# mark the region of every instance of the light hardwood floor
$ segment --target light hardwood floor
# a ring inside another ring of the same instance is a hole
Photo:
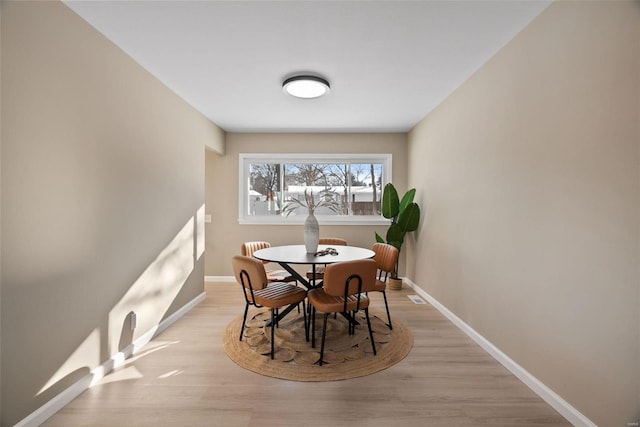
[[[265,377],[240,368],[226,356],[222,344],[222,333],[228,322],[242,313],[244,302],[238,286],[233,283],[207,283],[205,300],[155,339],[138,353],[47,421],[45,426],[261,426],[385,426],[392,425],[415,426],[566,426],[570,424],[430,305],[416,305],[406,297],[414,292],[410,289],[387,292],[392,316],[405,322],[414,333],[414,347],[407,357],[397,365],[370,376],[350,380],[320,383],[295,382]],[[384,310],[382,295],[373,294],[373,308]]]

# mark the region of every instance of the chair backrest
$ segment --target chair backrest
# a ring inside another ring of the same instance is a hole
[[[241,255],[249,257],[253,257],[253,253],[258,250],[262,249],[271,248],[271,243],[264,241],[253,241],[249,242],[244,242],[241,246]],[[262,264],[266,264],[269,262],[262,261]]]
[[[389,244],[383,243],[375,243],[372,248],[375,254],[374,256],[374,260],[378,268],[381,272],[390,273],[394,270],[397,262],[399,253],[397,248]]]
[[[347,246],[347,242],[346,240],[341,238],[328,237],[326,238],[320,238],[319,240],[319,244],[332,245]]]
[[[237,255],[232,258],[232,264],[236,281],[244,287],[253,291],[262,289],[266,287],[268,283],[268,281],[264,266],[261,261],[251,257]]]
[[[374,287],[376,280],[377,267],[375,261],[371,259],[365,259],[363,260],[349,261],[330,264],[326,267],[324,274],[323,290],[327,294],[333,296],[347,296],[369,291]]]

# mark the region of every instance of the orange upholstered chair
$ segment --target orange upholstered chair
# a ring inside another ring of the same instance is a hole
[[[372,248],[375,254],[374,259],[378,269],[378,276],[373,291],[377,291],[383,294],[388,321],[387,326],[392,330],[392,325],[386,294],[386,281],[389,274],[396,268],[399,252],[397,248],[391,245],[383,243],[375,243]]]
[[[258,250],[267,248],[271,247],[271,243],[264,241],[253,241],[249,242],[246,242],[241,245],[241,254],[244,256],[253,257],[253,253]],[[270,282],[296,282],[296,279],[285,270],[271,270],[265,269],[269,283]],[[260,261],[265,265],[270,263],[264,261]]]
[[[376,350],[368,310],[370,299],[364,294],[375,286],[377,268],[374,260],[368,259],[364,260],[350,261],[331,264],[326,267],[324,274],[324,280],[322,288],[316,288],[308,291],[308,299],[312,306],[312,347],[315,347],[315,315],[316,311],[324,313],[322,342],[320,353],[319,365],[323,364],[324,349],[328,316],[331,313],[343,313],[349,320],[349,333],[355,333],[355,314],[362,309],[365,313],[373,352],[376,355]]]
[[[270,309],[271,317],[270,325],[271,329],[271,359],[274,359],[274,330],[280,320],[306,298],[306,291],[299,287],[284,282],[270,283],[267,287],[268,281],[264,265],[257,259],[245,256],[235,256],[231,259],[236,281],[243,286],[243,293],[246,302],[241,330],[239,338],[241,341],[250,304],[256,307],[266,307]],[[284,311],[278,312],[279,308],[289,306]],[[306,311],[303,310],[305,317],[305,329],[307,324],[306,319]]]

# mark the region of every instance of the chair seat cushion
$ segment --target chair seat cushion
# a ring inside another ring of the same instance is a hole
[[[377,291],[382,292],[386,290],[386,283],[380,280],[376,280],[375,284],[374,284],[373,289],[370,290],[372,291]]]
[[[306,297],[306,291],[302,288],[286,283],[279,282],[277,283],[272,283],[263,289],[258,290],[254,290],[255,302],[259,305],[270,308],[277,308],[300,302]],[[248,298],[251,298],[249,289],[247,289]]]
[[[322,279],[324,276],[325,266],[316,266],[315,273],[315,278],[318,279]],[[313,274],[313,270],[308,270],[310,271],[307,271],[306,275],[308,279],[312,279],[314,278]]]
[[[308,297],[310,302],[318,311],[326,313],[337,313],[345,311],[344,308],[344,298],[327,295],[322,288],[313,289],[308,292]],[[347,298],[347,305],[346,312],[356,310],[358,300],[357,295],[352,295]],[[365,295],[361,293],[360,300],[359,309],[363,309],[368,308],[370,299]]]
[[[297,280],[285,270],[266,270],[267,276],[269,282],[292,282]]]

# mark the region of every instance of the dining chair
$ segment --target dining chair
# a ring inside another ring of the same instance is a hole
[[[395,270],[399,254],[399,252],[397,248],[389,244],[383,243],[375,243],[372,248],[375,254],[374,258],[378,271],[378,276],[372,291],[380,292],[383,294],[388,321],[387,325],[392,331],[393,330],[386,293],[386,282],[389,274]]]
[[[239,338],[241,342],[246,322],[249,306],[270,308],[271,319],[270,323],[271,331],[271,359],[274,359],[274,331],[279,321],[301,302],[306,298],[306,291],[299,287],[283,282],[272,283],[268,284],[268,279],[264,266],[261,261],[251,257],[237,255],[232,258],[232,264],[236,281],[242,285],[246,304]],[[308,337],[306,317],[306,310],[302,310],[304,314],[305,332]],[[284,311],[278,312],[281,307],[287,307]]]
[[[313,270],[308,270],[306,274],[307,278],[315,284],[316,280],[323,280],[324,269],[326,268],[326,264],[323,266],[315,266],[315,277]],[[347,246],[348,244],[346,240],[341,238],[329,237],[319,239],[319,244],[337,246]]]
[[[349,334],[355,333],[356,313],[362,309],[365,313],[369,334],[374,356],[376,352],[368,309],[370,300],[366,293],[375,286],[377,269],[375,261],[368,259],[354,261],[348,261],[328,265],[325,270],[323,286],[308,291],[308,299],[312,306],[311,318],[312,322],[312,347],[315,348],[315,315],[316,311],[324,313],[323,328],[319,365],[323,365],[324,351],[328,316],[332,313],[340,313],[347,318],[349,325]]]
[[[267,276],[269,282],[293,282],[297,282],[296,278],[284,269],[276,270],[271,270],[265,269]],[[262,249],[271,248],[271,243],[264,241],[253,241],[249,242],[244,242],[241,246],[241,254],[244,256],[253,257],[253,253],[258,250]],[[266,265],[270,263],[265,261],[264,261],[259,261]]]

